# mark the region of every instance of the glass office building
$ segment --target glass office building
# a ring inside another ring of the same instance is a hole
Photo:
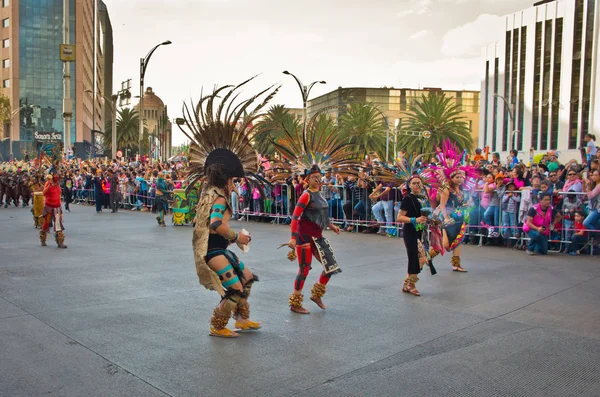
[[[34,133],[63,132],[64,128],[62,115],[63,107],[62,103],[63,95],[63,63],[59,58],[59,47],[63,40],[63,0],[20,0],[19,5],[19,84],[20,128],[19,141],[34,141]],[[75,1],[70,1],[70,42],[75,44]],[[71,97],[75,104],[75,62],[70,62],[71,73]],[[71,142],[75,142],[76,133],[75,124],[76,116],[74,107],[71,129]]]

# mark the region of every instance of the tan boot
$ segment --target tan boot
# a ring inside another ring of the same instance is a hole
[[[262,325],[261,322],[254,321],[250,320],[250,311],[248,302],[245,300],[240,300],[234,312],[235,324],[235,328],[242,330],[253,330],[260,329]]]
[[[461,266],[461,261],[459,256],[454,256],[451,258],[451,262],[453,270],[453,271],[462,272],[467,272],[467,270],[462,267]]]
[[[234,338],[238,336],[236,332],[226,328],[228,322],[230,317],[230,312],[224,313],[215,308],[212,316],[210,322],[211,323],[210,334],[212,336],[228,338]]]
[[[322,298],[326,292],[326,286],[322,284],[318,283],[315,283],[312,288],[311,291],[311,295],[310,299],[318,305],[321,309],[325,310],[327,308],[326,307],[322,301]]]
[[[303,298],[303,294],[297,295],[293,293],[292,293],[289,298],[289,302],[290,310],[297,313],[302,314],[309,314],[310,312],[306,309],[302,307]]]
[[[58,248],[66,249],[67,247],[64,243],[65,237],[63,232],[61,231],[57,232],[56,231],[55,238]]]
[[[404,284],[402,290],[402,292],[409,293],[415,296],[420,296],[420,294],[415,285],[416,283],[419,279],[417,275],[415,274],[408,274],[404,280]]]
[[[41,246],[47,246],[46,242],[47,238],[47,232],[43,230],[41,230],[39,234],[40,238]]]

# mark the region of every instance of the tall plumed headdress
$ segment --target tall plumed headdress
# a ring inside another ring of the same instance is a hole
[[[357,175],[361,163],[353,146],[340,132],[335,121],[327,117],[322,114],[330,108],[325,108],[313,116],[307,123],[305,132],[299,129],[291,130],[287,129],[285,125],[280,126],[284,133],[282,137],[272,143],[281,157],[272,164],[273,176],[270,180],[277,181],[282,181],[293,175],[307,175],[318,169],[322,172],[331,171],[341,175]]]
[[[181,130],[191,142],[189,149],[189,166],[187,180],[189,190],[205,177],[206,168],[213,164],[222,164],[229,177],[246,177],[254,179],[259,168],[257,154],[250,143],[253,137],[253,122],[262,115],[261,111],[277,92],[279,87],[272,86],[245,100],[236,101],[241,93],[239,89],[255,78],[253,77],[236,86],[229,85],[215,88],[211,95],[203,96],[195,106],[192,102],[191,107],[184,103],[183,109],[184,121],[187,131],[179,125]],[[252,108],[253,104],[263,95],[267,95],[260,103]]]
[[[476,167],[466,165],[466,151],[460,151],[456,144],[447,139],[442,142],[442,148],[436,147],[436,157],[440,164],[429,167],[424,174],[429,178],[436,177],[441,185],[446,185],[451,178],[458,172],[462,172],[465,176],[464,186],[469,190],[473,190],[476,185],[476,181],[479,173]]]

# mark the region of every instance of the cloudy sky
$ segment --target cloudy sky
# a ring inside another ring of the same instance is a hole
[[[482,47],[497,40],[504,24],[501,16],[530,7],[535,0],[205,0],[104,0],[111,16],[115,44],[114,77],[115,88],[120,87],[120,82],[131,78],[134,95],[139,92],[139,61],[154,45],[169,39],[174,44],[159,48],[152,58],[146,71],[145,86],[151,86],[167,105],[170,118],[181,117],[182,102],[198,98],[202,88],[211,90],[214,85],[233,84],[259,73],[255,87],[260,88],[277,83],[284,84],[273,102],[292,107],[302,107],[298,88],[292,78],[281,73],[285,69],[295,74],[306,84],[316,80],[325,80],[328,84],[315,86],[310,97],[323,94],[340,86],[403,87],[441,87],[447,89],[479,89],[479,80],[484,66],[481,59]],[[173,144],[180,144],[185,138],[175,127]]]

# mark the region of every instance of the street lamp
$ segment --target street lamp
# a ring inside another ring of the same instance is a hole
[[[151,56],[158,47],[164,45],[169,45],[173,43],[169,40],[167,40],[153,47],[145,57],[140,59],[140,89],[139,112],[139,157],[141,160],[142,150],[143,129],[144,113],[143,106],[144,84],[144,78],[146,69]]]
[[[296,81],[300,89],[302,95],[303,103],[303,138],[304,140],[306,130],[307,116],[307,104],[309,95],[312,88],[315,84],[326,84],[326,81],[315,81],[311,83],[307,86],[303,85],[299,79],[293,74],[286,70],[282,72],[284,74],[292,76]]]
[[[95,93],[91,90],[87,89],[83,92],[89,93],[93,95],[95,94],[105,99],[110,104],[112,116],[112,132],[111,149],[112,149],[111,153],[112,159],[116,159],[117,142],[116,135],[117,137],[116,130],[116,117],[117,119],[116,105],[119,95],[112,95],[111,99],[110,99],[103,95],[99,93]]]
[[[518,146],[517,142],[518,138],[518,135],[520,131],[516,129],[516,121],[514,113],[515,109],[515,105],[509,103],[507,99],[503,96],[499,94],[493,94],[493,96],[501,99],[504,101],[505,105],[508,109],[509,116],[513,127],[512,130],[513,130],[510,136],[512,143],[513,149],[518,150]]]

